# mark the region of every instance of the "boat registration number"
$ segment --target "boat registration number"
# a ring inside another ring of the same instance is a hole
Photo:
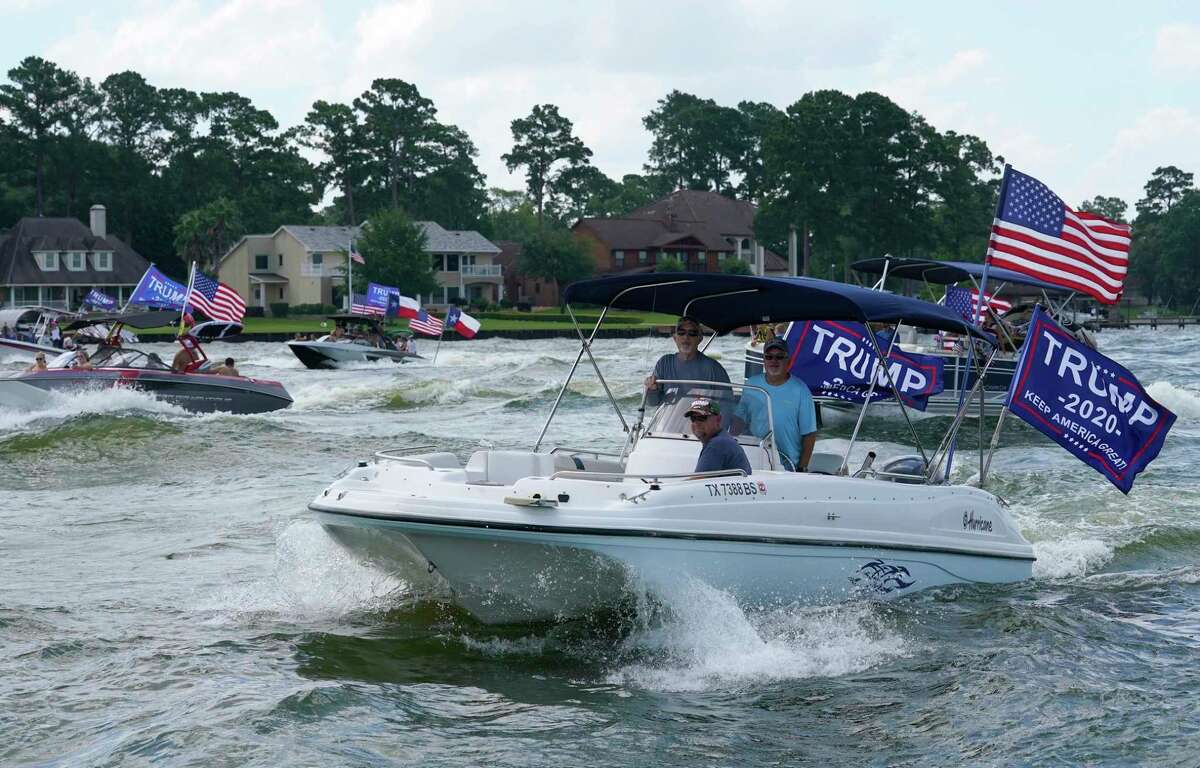
[[[766,490],[764,483],[746,482],[724,482],[720,483],[704,483],[712,497],[725,496],[755,496]]]

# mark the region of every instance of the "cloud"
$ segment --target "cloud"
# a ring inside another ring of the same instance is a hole
[[[1173,165],[1190,172],[1200,172],[1200,114],[1184,108],[1163,106],[1152,109],[1140,115],[1131,123],[1117,130],[1108,149],[1086,168],[1080,183],[1079,200],[1099,194],[1117,195],[1132,206],[1144,193],[1144,185],[1158,166]]]
[[[1181,23],[1161,27],[1158,31],[1154,50],[1152,54],[1152,62],[1155,69],[1161,73],[1188,76],[1200,74],[1200,25]]]
[[[326,77],[336,43],[328,34],[321,4],[315,0],[229,0],[213,5],[187,0],[172,5],[144,2],[113,25],[98,15],[87,15],[77,21],[75,29],[49,47],[47,57],[68,68],[100,80],[112,73],[133,69],[159,87],[186,87],[195,90],[235,90],[295,88]]]

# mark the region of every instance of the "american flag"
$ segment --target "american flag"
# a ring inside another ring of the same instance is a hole
[[[354,262],[365,266],[365,260],[354,246],[354,245],[352,240],[349,246],[349,256]]]
[[[974,288],[967,289],[954,286],[947,286],[943,304],[961,315],[964,319],[973,324],[980,315],[979,298],[979,291]],[[1002,314],[1012,309],[1012,304],[993,295],[989,295],[986,303],[998,314]]]
[[[421,309],[418,313],[416,317],[409,320],[409,329],[415,332],[430,336],[441,336],[443,331],[443,324],[442,320]]]
[[[1038,180],[1007,167],[1002,185],[999,214],[993,223],[987,255],[988,264],[1013,270],[1088,295],[1105,304],[1114,304],[1120,301],[1126,276],[1132,231],[1130,227],[1091,213],[1072,210],[1056,195]]]
[[[201,311],[211,319],[229,322],[241,322],[245,314],[246,304],[234,289],[196,270],[191,293],[187,303]]]
[[[385,308],[379,307],[369,304],[365,295],[361,294],[353,294],[351,304],[351,313],[355,314],[376,316],[383,317],[386,311]]]

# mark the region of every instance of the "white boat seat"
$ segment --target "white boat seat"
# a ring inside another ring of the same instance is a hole
[[[459,469],[461,466],[456,455],[449,452],[435,452],[437,453],[421,454],[417,457],[427,462],[432,466],[436,468]]]
[[[807,470],[811,473],[833,475],[839,474],[841,469],[844,457],[840,454],[820,452],[815,452],[811,455]]]
[[[556,471],[555,457],[549,454],[524,451],[485,450],[473,452],[465,468],[468,483],[495,485],[510,485],[525,477],[548,477]]]

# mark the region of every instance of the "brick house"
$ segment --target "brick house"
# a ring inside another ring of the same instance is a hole
[[[728,259],[748,260],[754,270],[757,245],[754,237],[753,224],[757,208],[754,204],[706,191],[680,190],[620,217],[592,217],[580,219],[572,228],[574,235],[593,258],[597,275],[636,271],[653,271],[659,258],[669,256],[679,259],[689,271],[719,272]],[[788,260],[764,248],[762,272],[768,275],[788,275]]]
[[[496,244],[500,249],[501,253],[494,257],[494,261],[502,265],[504,277],[505,297],[516,303],[527,303],[534,306],[557,306],[560,302],[558,288],[554,281],[520,274],[518,267],[518,260],[522,251],[522,244],[518,242],[497,240]]]

